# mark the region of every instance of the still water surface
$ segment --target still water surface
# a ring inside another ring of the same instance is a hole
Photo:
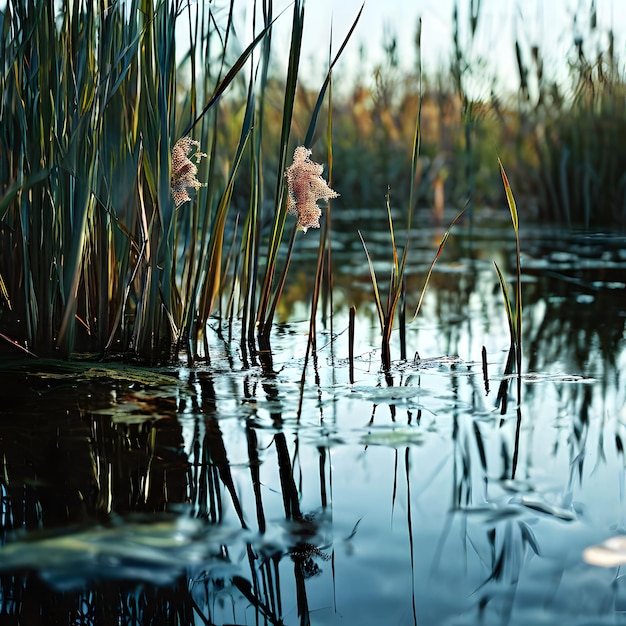
[[[462,227],[439,263],[423,309],[407,331],[408,358],[400,361],[394,334],[392,371],[380,373],[379,333],[362,255],[338,237],[334,316],[319,324],[317,359],[304,363],[309,310],[295,286],[288,292],[272,341],[274,375],[241,361],[237,336],[211,334],[211,364],[148,371],[113,363],[2,362],[0,384],[1,513],[0,616],[15,616],[12,623],[339,624],[498,624],[626,624],[626,582],[618,565],[595,566],[599,553],[583,551],[625,531],[626,364],[626,239],[612,235],[558,234],[543,228],[524,232],[524,374],[519,408],[513,380],[505,412],[496,400],[509,345],[508,326],[492,261],[496,259],[511,277],[514,246],[508,229]],[[408,282],[409,291],[418,290],[441,233],[425,228]],[[354,383],[349,383],[346,306],[358,304]],[[364,230],[382,277],[389,271],[383,243]],[[302,239],[303,264],[292,271],[306,285],[307,251],[317,245]]]

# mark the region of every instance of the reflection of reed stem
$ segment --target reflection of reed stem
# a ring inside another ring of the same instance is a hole
[[[303,569],[303,565],[301,561],[294,561],[294,575],[296,586],[297,609],[298,615],[300,618],[300,626],[310,626],[310,620],[307,596],[305,582],[305,577]]]
[[[203,445],[205,453],[208,457],[210,465],[216,468],[219,474],[219,477],[231,496],[233,506],[243,528],[247,528],[244,518],[243,511],[235,486],[231,471],[230,464],[227,455],[222,433],[217,420],[213,417],[207,417],[205,420],[206,433]],[[217,489],[217,485],[213,486]]]
[[[325,508],[328,506],[328,500],[326,488],[326,479],[325,475],[326,459],[326,453],[327,449],[322,446],[318,446],[319,458],[320,491],[320,498],[322,507]]]
[[[405,450],[405,470],[407,490],[407,526],[410,552],[411,572],[411,594],[412,602],[413,622],[414,626],[417,626],[416,597],[415,599],[415,558],[413,532],[411,508],[410,470],[410,448],[407,446]]]
[[[349,312],[349,378],[350,384],[354,384],[354,350],[355,328],[355,323],[356,307],[351,305]]]
[[[484,386],[486,395],[488,395],[490,391],[488,370],[487,353],[486,347],[484,345],[482,348],[482,366]]]
[[[299,519],[302,517],[300,509],[297,488],[294,480],[289,453],[285,436],[283,432],[279,432],[274,437],[274,443],[276,448],[279,467],[279,471],[285,514],[287,519]]]
[[[403,274],[402,278],[402,282],[400,299],[399,322],[400,355],[401,361],[406,361],[406,288],[406,278]]]
[[[250,471],[255,500],[258,528],[260,533],[264,533],[266,528],[265,518],[261,492],[260,467],[260,461],[257,450],[258,444],[256,430],[248,425],[246,428],[248,447],[248,452]]]
[[[269,333],[267,335],[260,332],[258,338],[258,356],[264,376],[270,376],[270,377],[274,375],[273,364],[273,358],[271,348]]]
[[[514,444],[514,450],[512,462],[511,479],[515,479],[516,471],[518,463],[519,453],[519,447],[521,428],[522,415],[521,414],[521,405],[518,404],[517,411],[516,428]]]

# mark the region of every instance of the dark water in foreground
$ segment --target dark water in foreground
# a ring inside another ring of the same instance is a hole
[[[388,377],[380,373],[379,332],[367,288],[367,265],[349,249],[338,273],[334,329],[319,332],[317,363],[308,363],[305,385],[301,388],[307,328],[305,305],[287,306],[290,323],[278,326],[272,340],[275,376],[264,375],[258,366],[243,368],[236,343],[212,336],[212,365],[145,371],[112,363],[0,362],[1,543],[0,554],[0,622],[18,624],[420,624],[427,625],[626,624],[626,581],[618,564],[626,561],[623,548],[583,553],[587,548],[626,533],[625,481],[626,459],[626,338],[626,240],[617,237],[573,235],[556,239],[547,231],[528,232],[524,244],[524,374],[519,411],[513,381],[505,414],[494,404],[508,349],[508,329],[492,259],[510,269],[511,239],[499,232],[475,230],[471,252],[453,246],[441,261],[423,310],[407,332],[409,359],[396,362]],[[348,382],[346,303],[359,302],[354,385]],[[421,271],[432,255],[433,231],[424,234],[424,258],[414,269]],[[482,363],[483,345],[489,362],[486,381]]]

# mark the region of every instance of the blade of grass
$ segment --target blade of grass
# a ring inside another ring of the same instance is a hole
[[[381,331],[383,330],[385,322],[385,316],[380,297],[376,275],[373,263],[370,256],[366,244],[359,229],[357,232],[363,246],[366,256],[368,262],[376,306],[378,314]]]
[[[242,241],[242,250],[245,257],[240,278],[243,297],[240,345],[245,366],[247,367],[247,353],[255,353],[255,335],[257,284],[259,270],[263,192],[263,155],[266,95],[268,88],[272,34],[270,30],[263,42],[259,62],[259,86],[257,99],[258,105],[255,112],[255,120],[251,137],[250,182],[251,190],[247,216]],[[273,3],[269,0],[263,0],[262,7],[263,23],[265,27],[273,21]],[[250,80],[251,82],[254,63],[252,62]],[[256,10],[254,16],[256,20]]]
[[[303,144],[309,148],[312,144],[315,131],[326,93],[328,92],[328,117],[326,129],[327,160],[328,164],[327,174],[329,186],[332,186],[332,169],[333,163],[332,140],[332,114],[333,110],[332,87],[332,71],[336,63],[342,54],[356,28],[364,7],[363,3],[337,53],[332,57],[333,32],[331,27],[329,42],[329,67],[324,81],[318,94]],[[312,295],[309,330],[305,359],[301,383],[304,383],[309,354],[311,350],[315,351],[316,339],[316,317],[324,270],[325,252],[328,251],[327,258],[328,276],[332,278],[330,234],[331,230],[331,201],[328,202],[324,224],[319,241],[315,278]],[[332,288],[329,292],[332,299]]]
[[[421,20],[417,35],[417,45],[420,88],[420,98],[415,123],[410,180],[409,204],[407,214],[406,239],[400,262],[398,259],[398,253],[390,204],[390,192],[388,187],[386,198],[386,206],[393,259],[386,310],[382,313],[382,305],[375,280],[375,276],[369,255],[370,271],[379,313],[382,337],[381,344],[382,350],[381,354],[383,369],[389,370],[391,363],[390,340],[398,304],[402,298],[402,302],[400,321],[401,337],[401,357],[406,358],[406,347],[404,339],[405,327],[405,306],[404,301],[405,271],[410,245],[412,214],[414,207],[414,191],[421,136],[420,127],[421,105]]]
[[[517,334],[515,322],[515,318],[506,282],[502,273],[495,260],[494,264],[500,284],[504,302],[510,336],[510,346],[505,366],[503,378],[499,386],[498,393],[496,397],[496,407],[500,407],[502,416],[507,412],[509,377],[513,371],[517,349]]]
[[[431,263],[428,271],[426,277],[415,312],[411,321],[411,323],[415,320],[421,308],[423,301],[435,264],[442,253],[451,231],[453,227],[462,216],[470,205],[468,201],[460,212],[455,217],[446,231],[443,236],[436,254]]]
[[[11,345],[27,354],[32,357],[39,358],[38,356],[20,344],[16,341],[8,337],[2,333],[0,333],[0,338],[4,340]]]
[[[498,161],[510,213],[515,234],[516,248],[516,279],[515,302],[515,324],[516,346],[516,362],[518,378],[518,403],[521,402],[521,381],[522,359],[522,296],[521,273],[521,247],[519,235],[519,221],[516,204],[506,172],[499,157]]]
[[[511,301],[505,279],[497,263],[494,260],[494,265],[500,284],[504,302],[512,346],[517,345],[517,331],[515,321],[515,316],[512,308]]]
[[[249,136],[250,131],[246,124],[243,125],[241,141],[235,159],[230,172],[227,185],[223,193],[216,211],[216,216],[209,246],[208,254],[205,259],[205,278],[199,296],[198,331],[203,333],[209,317],[212,311],[222,283],[222,252],[227,213],[230,207],[234,186],[235,179]]]

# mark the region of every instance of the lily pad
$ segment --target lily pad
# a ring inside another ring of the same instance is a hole
[[[361,442],[366,445],[372,445],[392,447],[393,448],[402,447],[413,444],[421,444],[423,441],[423,436],[419,431],[412,429],[400,428],[398,429],[377,431],[368,433],[362,437]]]

